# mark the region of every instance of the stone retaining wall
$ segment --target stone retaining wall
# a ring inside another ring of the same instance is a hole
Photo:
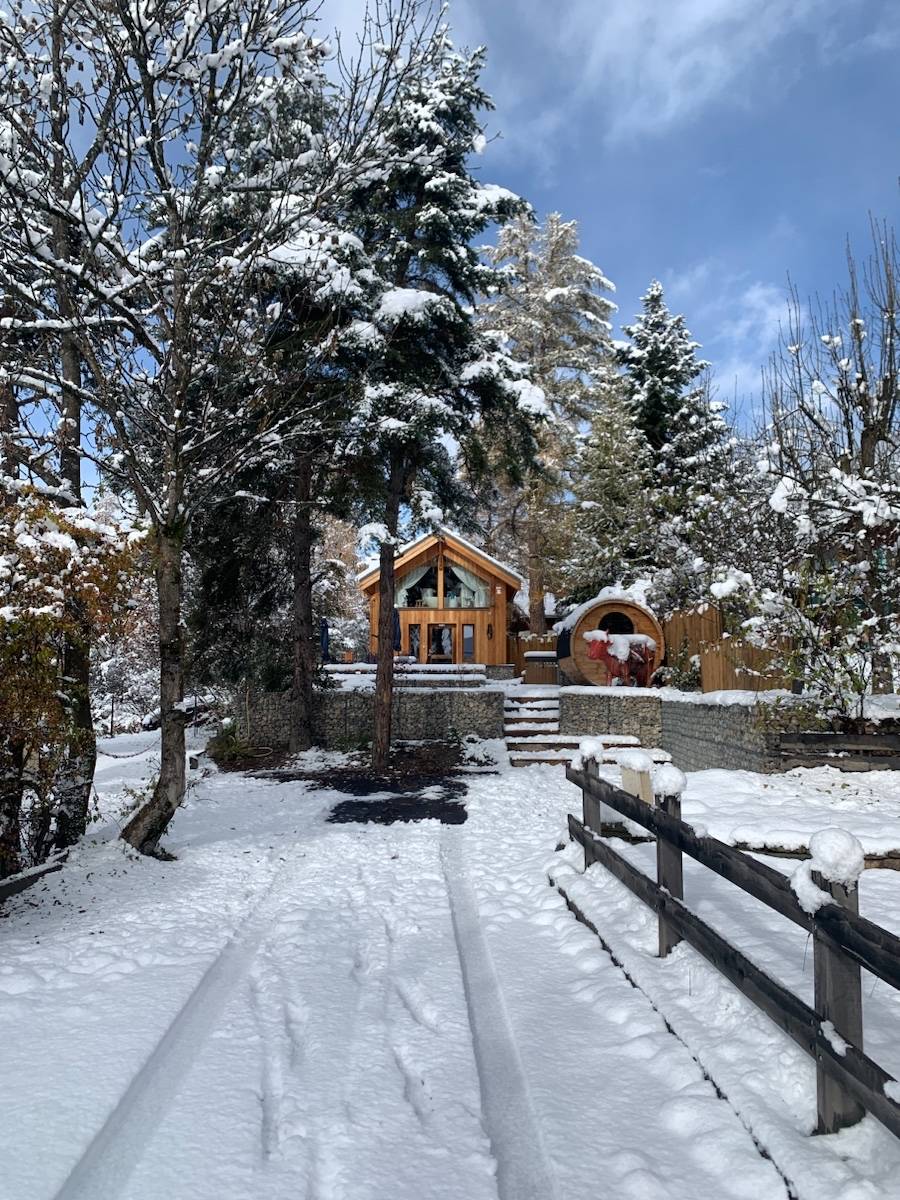
[[[648,691],[634,689],[573,687],[560,690],[560,731],[564,734],[625,734],[639,737],[643,746],[660,748],[670,753],[675,764],[684,771],[692,771],[717,768],[747,770],[769,773],[781,770],[779,735],[759,730],[756,720],[756,706],[752,704],[706,704],[692,698],[673,699],[667,688],[667,699]]]
[[[781,771],[779,734],[764,731],[758,727],[756,706],[744,704],[718,705],[664,700],[661,705],[662,715],[662,748],[671,753],[674,763],[685,772],[715,768],[771,773]]]
[[[461,737],[503,738],[504,697],[502,692],[480,688],[468,689],[454,688],[445,690],[409,689],[395,693],[393,700],[393,737],[397,740],[437,740],[455,734]],[[316,692],[315,734],[317,743],[329,749],[356,748],[372,738],[374,699],[372,691],[335,689]],[[288,746],[290,693],[254,693],[248,700],[244,693],[235,699],[234,712],[237,736],[253,745],[280,749]]]
[[[561,688],[559,694],[561,734],[595,734],[602,737],[602,733],[637,736],[644,747],[659,747],[661,743],[660,698],[651,692],[628,694],[632,689],[595,688],[583,687]]]

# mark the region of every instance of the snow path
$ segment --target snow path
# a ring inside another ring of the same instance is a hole
[[[588,930],[576,923],[547,879],[568,808],[577,808],[578,794],[553,767],[471,775],[465,825],[328,826],[323,819],[340,794],[236,775],[216,774],[198,784],[171,830],[175,864],[133,858],[118,844],[87,844],[64,869],[11,906],[0,927],[0,1137],[12,1149],[0,1178],[0,1200],[393,1200],[593,1200],[600,1195],[622,1200],[785,1200],[785,1186],[729,1104],[720,1099],[689,1052]],[[139,780],[140,760],[102,760],[100,774],[110,789]],[[846,1169],[835,1191],[822,1170],[816,1200],[844,1200],[857,1169]],[[792,1120],[773,1109],[770,1125]],[[618,909],[626,936],[632,916]]]
[[[500,1200],[554,1200],[558,1193],[551,1167],[547,1160],[524,1073],[495,969],[482,931],[476,897],[468,876],[458,832],[447,829],[442,838],[442,856],[472,1030],[486,1124],[497,1161],[497,1183]]]
[[[259,904],[238,934],[232,938],[207,970],[181,1010],[136,1075],[104,1124],[57,1194],[55,1200],[95,1200],[98,1196],[119,1196],[148,1138],[157,1126],[189,1070],[201,1043],[211,1033],[230,993],[237,985],[253,958],[263,934],[267,913],[272,908],[271,893]]]

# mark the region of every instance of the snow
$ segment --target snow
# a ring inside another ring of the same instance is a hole
[[[656,650],[656,641],[647,635],[637,634],[616,634],[601,630],[589,630],[581,634],[584,640],[590,642],[604,642],[609,645],[610,653],[621,662],[627,662],[631,655],[632,649],[636,647],[645,648],[651,652]]]
[[[578,771],[583,770],[587,762],[592,761],[598,764],[604,760],[605,746],[603,740],[598,737],[586,737],[580,743],[576,754],[572,759],[572,769]]]
[[[685,791],[687,784],[687,779],[683,772],[671,763],[662,763],[655,766],[652,772],[652,781],[654,796],[680,797]]]
[[[416,322],[424,319],[429,309],[448,307],[447,300],[433,292],[412,288],[398,287],[385,292],[380,299],[376,314],[376,318],[390,324],[406,319]]]
[[[767,775],[744,771],[709,770],[690,773],[682,800],[682,818],[691,825],[703,824],[711,836],[732,845],[807,852],[812,836],[818,831],[840,824],[853,832],[867,854],[880,854],[900,849],[900,771],[859,772],[845,773],[831,767],[801,768],[782,774]]]
[[[582,876],[577,847],[554,852],[581,797],[557,767],[506,768],[502,743],[483,744],[490,767],[467,773],[466,824],[327,825],[325,815],[344,795],[332,787],[197,771],[167,841],[174,863],[136,857],[114,835],[158,766],[158,735],[131,734],[102,742],[96,782],[103,816],[64,867],[6,906],[0,964],[0,1137],[8,1147],[0,1192],[8,1200],[137,1200],[315,1196],[320,1200],[528,1200],[533,1196],[591,1200],[598,1192],[624,1198],[787,1200],[786,1177],[797,1200],[891,1195],[900,1167],[900,1146],[872,1119],[833,1138],[809,1138],[815,1115],[815,1068],[802,1052],[686,946],[658,960],[654,916],[598,865]],[[804,932],[686,860],[685,888],[691,906],[805,997],[813,985]],[[706,805],[708,824],[729,822],[766,780],[741,773],[708,772],[688,777],[685,813]],[[876,816],[886,838],[899,827],[900,781],[887,772],[859,781],[840,818],[852,830]],[[892,991],[865,987],[867,1050],[890,1069],[900,1008]],[[866,871],[860,908],[880,924],[900,923],[895,872]],[[831,773],[818,771],[815,788],[790,774],[768,780],[783,805],[793,791],[823,808],[839,799]],[[615,960],[547,884],[549,871],[598,924]],[[326,772],[354,761],[334,752],[313,751],[291,765]],[[621,850],[647,870],[655,849],[623,846]]]
[[[638,773],[648,773],[652,771],[653,761],[649,754],[644,749],[626,750],[617,757],[618,765],[622,768]]]
[[[833,827],[828,827],[814,833],[810,839],[810,866],[830,882],[838,883],[848,887],[856,884],[864,868],[864,852],[858,839],[845,830]]]
[[[741,690],[724,690],[708,692],[687,692],[669,687],[652,687],[648,688],[613,686],[598,687],[573,685],[560,688],[561,692],[576,695],[610,695],[632,697],[654,697],[663,701],[700,705],[725,706],[738,705],[753,706],[759,703],[771,703],[777,700],[791,700],[792,694],[785,690],[774,690],[756,692]]]

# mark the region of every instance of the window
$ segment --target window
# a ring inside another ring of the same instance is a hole
[[[409,639],[408,652],[410,656],[418,661],[420,656],[421,634],[421,626],[417,624],[409,625]]]
[[[613,611],[606,614],[599,623],[598,629],[611,634],[618,635],[629,635],[634,633],[634,627],[633,623],[627,614],[616,611]]]
[[[438,601],[438,581],[437,564],[427,563],[411,569],[398,579],[395,591],[395,603],[397,608],[436,608]]]
[[[462,629],[462,657],[464,662],[475,662],[475,629],[474,625],[468,624],[463,624]]]
[[[491,590],[489,582],[456,563],[445,562],[444,575],[444,603],[447,608],[474,608],[491,607]]]

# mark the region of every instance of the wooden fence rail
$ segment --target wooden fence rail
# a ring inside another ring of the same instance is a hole
[[[885,1092],[900,1096],[900,1084],[863,1052],[861,967],[900,990],[900,938],[859,915],[856,888],[848,889],[813,876],[815,882],[834,897],[811,915],[801,906],[786,876],[743,852],[713,838],[696,834],[681,818],[677,798],[658,797],[656,807],[598,777],[594,763],[583,771],[567,768],[567,778],[583,790],[583,820],[569,816],[570,835],[584,847],[586,867],[598,861],[659,915],[661,957],[681,940],[687,941],[817,1062],[818,1132],[834,1132],[859,1120],[866,1110],[900,1138],[900,1104]],[[693,913],[683,902],[682,852],[813,934],[815,1007],[808,1006]],[[609,821],[610,809],[656,834],[658,878],[655,882],[610,846],[602,837],[603,820]],[[564,897],[578,917],[586,920],[569,897]]]

